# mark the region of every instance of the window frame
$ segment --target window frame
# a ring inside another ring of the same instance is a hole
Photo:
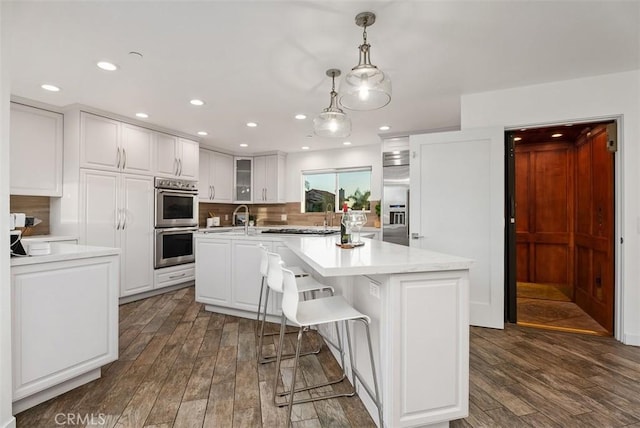
[[[306,210],[306,200],[305,177],[311,175],[334,174],[334,213],[338,213],[342,212],[342,208],[339,205],[339,173],[360,172],[369,172],[369,187],[368,191],[371,192],[371,182],[373,170],[372,166],[360,166],[358,167],[332,168],[309,170],[301,170],[301,185],[300,183],[301,192],[300,213],[318,213],[314,211],[308,212]],[[369,198],[369,209],[363,210],[366,214],[371,212],[371,201]]]

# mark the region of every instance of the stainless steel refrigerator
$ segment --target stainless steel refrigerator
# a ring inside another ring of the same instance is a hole
[[[409,186],[410,182],[409,167],[409,150],[398,150],[390,152],[383,152],[383,194],[382,207],[383,241],[409,246]]]

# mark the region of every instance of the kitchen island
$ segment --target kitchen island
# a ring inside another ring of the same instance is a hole
[[[101,366],[118,359],[118,327],[119,249],[51,242],[51,254],[39,256],[11,257],[11,264],[13,387],[13,412],[17,413],[101,376]]]
[[[380,377],[385,427],[448,426],[448,421],[464,417],[468,414],[469,332],[468,322],[469,302],[469,268],[473,262],[469,259],[363,238],[365,246],[349,249],[336,247],[337,237],[279,236],[276,242],[274,237],[234,235],[209,237],[205,234],[196,234],[196,296],[198,300],[199,281],[222,282],[234,270],[207,280],[202,270],[198,278],[199,265],[209,266],[214,262],[232,266],[234,258],[243,275],[259,264],[258,242],[267,242],[273,251],[285,253],[285,263],[302,266],[319,280],[331,285],[357,309],[371,318],[371,329],[375,358]],[[364,330],[357,323],[353,326],[354,358],[357,368],[372,385]],[[260,283],[259,275],[245,280],[244,284],[255,284],[242,293],[253,296],[253,306],[246,305],[245,317],[254,317]],[[375,421],[376,409],[366,393],[358,393]],[[321,328],[322,334],[333,341],[337,340],[332,329]],[[224,298],[233,303],[234,285],[241,285],[235,281]],[[214,312],[221,303],[204,306]],[[201,245],[217,252],[201,252]],[[274,316],[279,308],[275,306],[269,309]],[[234,241],[237,251],[230,251]]]

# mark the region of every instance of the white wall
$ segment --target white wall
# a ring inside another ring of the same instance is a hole
[[[339,149],[291,153],[287,154],[286,167],[286,202],[301,202],[302,188],[301,171],[335,168],[372,166],[371,193],[370,200],[381,200],[382,175],[381,144],[376,144]]]
[[[9,250],[6,243],[9,242],[8,227],[0,227],[0,242],[5,244],[0,246],[0,427],[15,427],[15,419],[12,414],[12,378],[11,355],[11,303]],[[0,156],[0,224],[8,226],[9,200],[9,132],[10,88],[9,67],[7,63],[8,53],[8,36],[7,31],[8,11],[3,1],[0,5]]]
[[[616,337],[623,342],[640,346],[640,262],[640,184],[638,171],[640,162],[640,70],[626,72],[483,93],[464,95],[461,100],[461,124],[463,129],[495,126],[510,128],[622,116],[619,126],[619,151],[616,156],[616,168],[622,182],[622,188],[617,189],[617,222],[620,236],[624,238],[624,244],[617,244],[616,253],[620,260],[620,269],[616,274],[620,292],[616,297],[621,299],[622,325],[616,329]]]

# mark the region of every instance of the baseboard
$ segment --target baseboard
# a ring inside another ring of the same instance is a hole
[[[11,417],[3,426],[2,424],[2,428],[16,428],[16,421],[15,417]]]
[[[623,336],[623,340],[622,342],[627,345],[636,346],[640,346],[640,335],[628,334],[624,334]]]

